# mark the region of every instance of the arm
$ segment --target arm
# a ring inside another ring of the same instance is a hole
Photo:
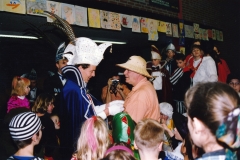
[[[217,72],[216,67],[216,65],[213,59],[212,58],[208,60],[206,66],[205,70],[208,77],[208,81],[211,82],[217,82],[218,80]]]

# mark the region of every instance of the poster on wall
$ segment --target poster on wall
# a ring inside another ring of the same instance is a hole
[[[216,36],[216,40],[220,41],[219,38],[220,40],[219,31],[220,30],[215,30]]]
[[[52,1],[47,1],[47,11],[48,11],[59,16],[60,18],[61,16],[61,3]],[[53,22],[55,19],[53,16],[47,16],[47,22]]]
[[[197,33],[199,33],[199,24],[195,23],[193,23],[194,32]]]
[[[106,29],[111,29],[109,15],[110,12],[108,11],[100,10],[100,20],[101,28]]]
[[[185,45],[185,31],[184,24],[184,20],[179,20],[179,32],[180,30],[179,35],[179,45],[181,46]]]
[[[148,33],[148,18],[141,17],[140,20],[140,24],[142,34],[143,33]]]
[[[158,28],[158,32],[161,32],[166,33],[166,22],[162,21],[159,21],[158,25],[159,23]]]
[[[194,33],[194,37],[195,39],[199,39],[200,41],[200,34],[198,33]]]
[[[1,5],[0,3],[1,9],[3,11],[17,13],[21,14],[25,14],[26,12],[26,1],[24,0],[0,0]]]
[[[122,26],[128,28],[132,28],[132,16],[124,14],[120,14],[120,21]]]
[[[184,54],[185,56],[185,47],[180,47],[180,53]]]
[[[110,11],[109,15],[110,29],[115,30],[116,30],[120,31],[121,30],[120,15],[119,13],[111,12]]]
[[[140,18],[136,16],[132,16],[132,32],[136,32],[140,33]]]
[[[74,5],[63,3],[61,3],[62,19],[66,20],[69,24],[75,24],[75,9]]]
[[[193,26],[188,25],[184,25],[185,31],[185,37],[190,38],[194,38],[194,31]]]
[[[82,26],[86,27],[88,26],[87,19],[87,9],[86,7],[76,6],[75,7],[75,24],[79,26]]]
[[[166,23],[166,35],[168,36],[172,36],[172,27],[171,23],[167,22]]]
[[[216,34],[215,29],[212,29],[212,39],[215,40],[216,40]]]
[[[42,14],[47,8],[47,5],[46,0],[26,0],[27,14],[41,16],[46,16]]]
[[[210,29],[208,29],[208,38],[212,38],[212,30]]]
[[[202,28],[197,29],[199,30],[198,35],[199,33],[199,39],[202,40]]]
[[[219,40],[222,41],[223,41],[223,32],[221,30],[219,33]]]
[[[208,36],[208,29],[204,29],[203,32],[203,40],[208,41],[209,41]]]
[[[153,19],[148,19],[148,26],[147,24],[148,28],[148,40],[153,41],[157,41],[158,39],[158,33],[157,29],[158,25],[158,21]]]
[[[3,11],[3,1],[0,1],[0,11]]]
[[[178,32],[178,25],[176,24],[172,24],[172,27],[173,37],[177,37],[178,38],[179,37]]]
[[[100,28],[100,17],[99,10],[90,8],[88,8],[88,15],[89,27],[98,28]]]

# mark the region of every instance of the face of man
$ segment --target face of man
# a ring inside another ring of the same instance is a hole
[[[152,62],[154,66],[158,66],[160,63],[160,59],[152,59]]]
[[[32,89],[36,87],[37,83],[37,81],[35,80],[30,80],[30,88]]]
[[[124,72],[125,77],[125,81],[129,84],[130,84],[134,86],[136,85],[138,77],[139,77],[139,74],[130,70],[127,70],[127,68]]]
[[[175,54],[172,50],[168,50],[167,53],[167,57],[170,59],[172,59]]]
[[[179,67],[180,68],[184,68],[186,63],[185,59],[184,61],[182,60],[176,60],[178,68]]]
[[[89,83],[88,82],[91,78],[95,76],[95,74],[96,66],[92,65],[89,66],[89,67],[85,69],[80,66],[78,68],[82,75],[83,79],[85,83]]]
[[[66,59],[63,59],[59,60],[56,64],[57,69],[58,67],[58,72],[61,73],[62,73],[61,69],[65,66],[66,66],[68,61]]]
[[[193,48],[192,53],[195,59],[199,59],[201,55],[201,50],[197,48]]]

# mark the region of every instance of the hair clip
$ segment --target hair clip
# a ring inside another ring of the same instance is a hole
[[[127,147],[121,145],[118,145],[114,146],[110,148],[106,151],[105,156],[111,152],[115,150],[123,150],[127,152],[133,156],[134,156],[132,150]]]

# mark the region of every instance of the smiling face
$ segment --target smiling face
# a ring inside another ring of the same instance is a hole
[[[78,68],[82,75],[83,79],[85,83],[88,83],[91,78],[95,76],[95,74],[96,66],[92,65],[89,66],[89,67],[85,69],[81,66],[78,67]]]
[[[198,48],[193,48],[192,53],[194,57],[195,60],[199,59],[201,56],[201,50]]]
[[[137,84],[137,80],[139,76],[139,74],[130,70],[127,70],[127,68],[124,72],[126,83],[130,84],[134,86]]]
[[[184,61],[182,60],[176,60],[178,68],[179,67],[180,68],[184,68],[186,63],[185,59]]]
[[[152,62],[154,66],[158,66],[160,63],[160,59],[152,59]]]

